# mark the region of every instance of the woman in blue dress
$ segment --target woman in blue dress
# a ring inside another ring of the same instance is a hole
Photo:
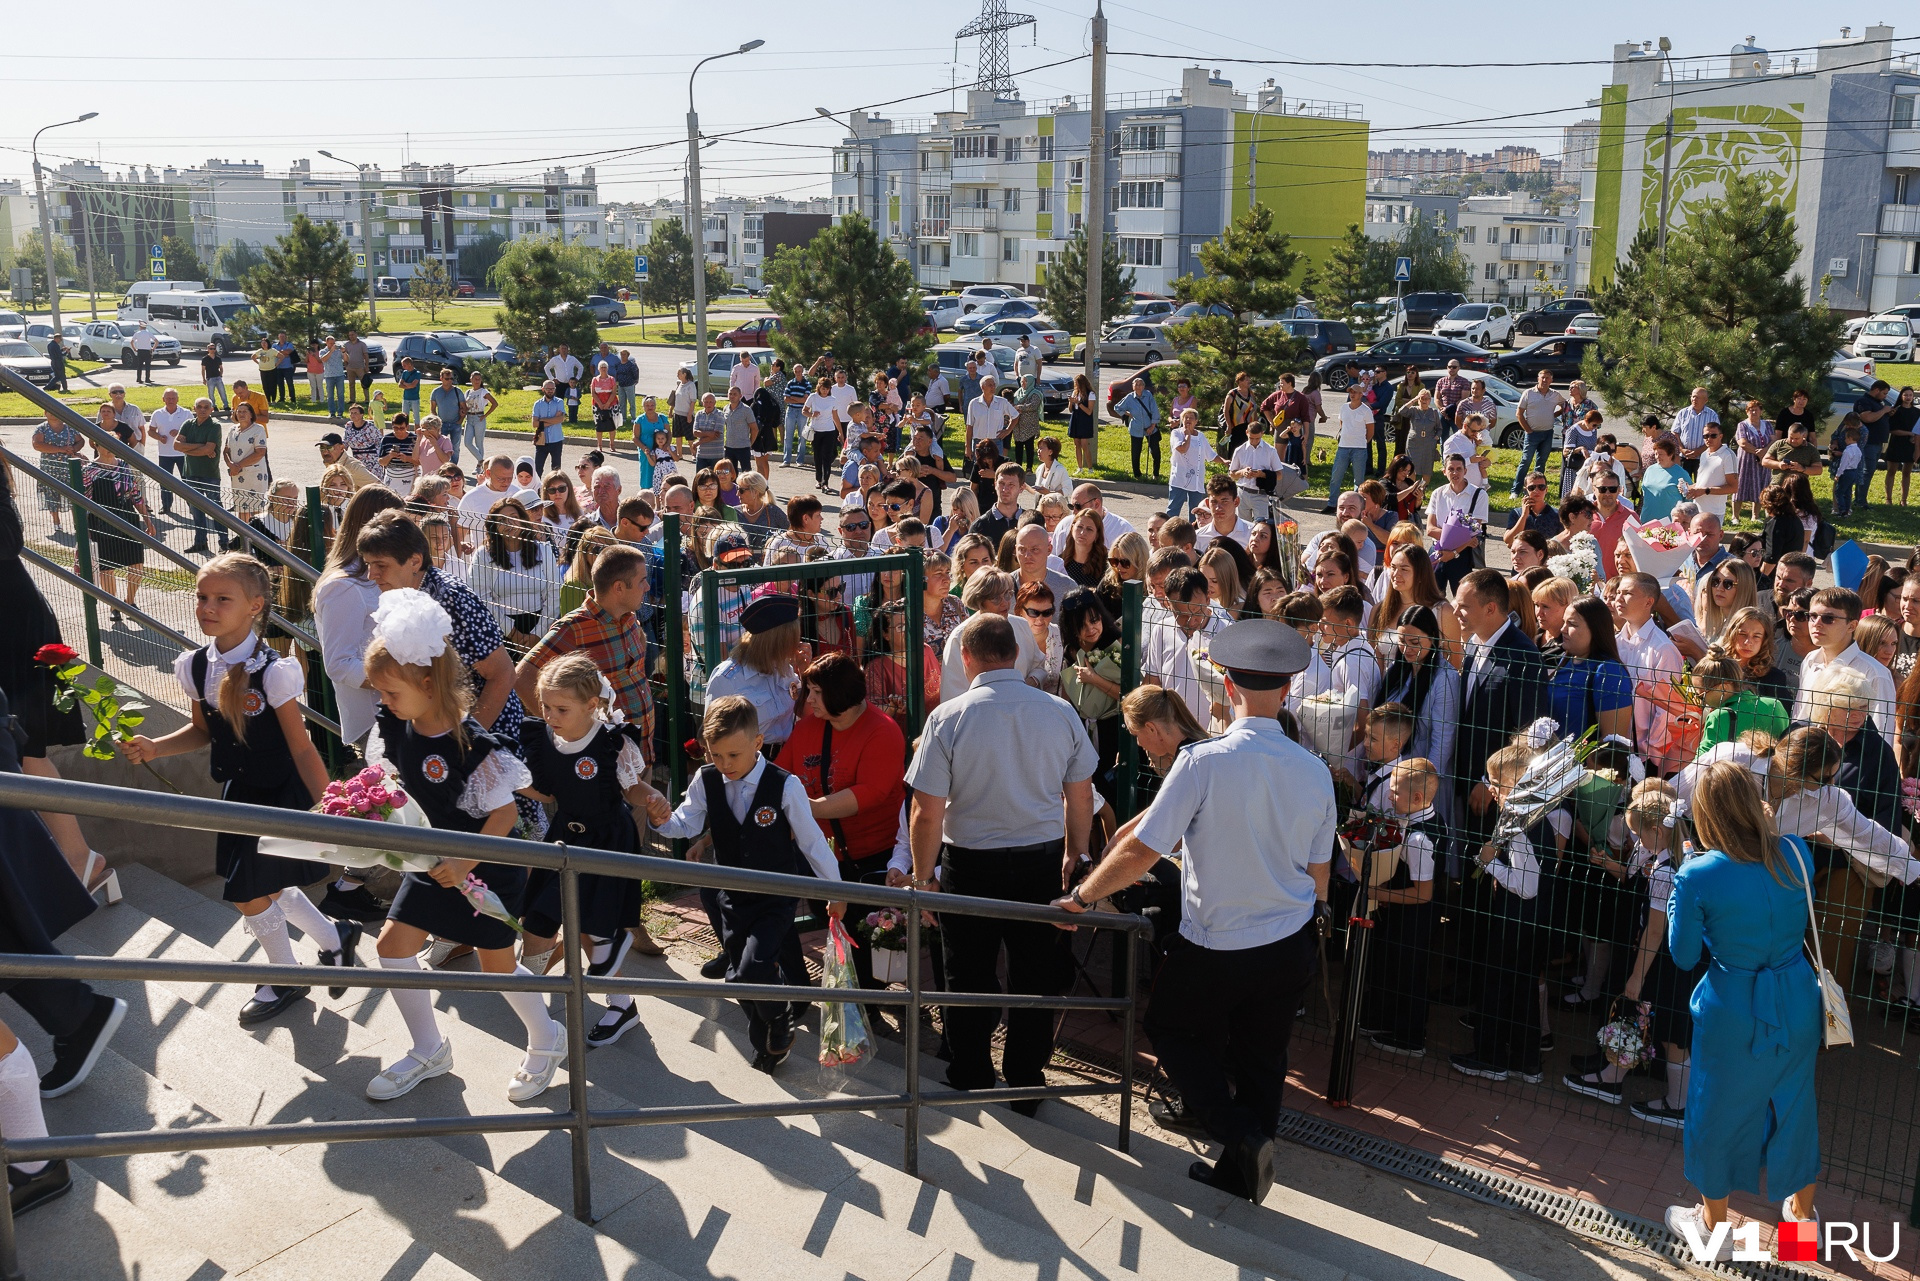
[[[1696,832],[1709,851],[1689,859],[1676,875],[1668,916],[1668,948],[1676,967],[1690,970],[1707,951],[1711,964],[1692,995],[1693,1036],[1684,1128],[1685,1173],[1705,1204],[1668,1207],[1665,1222],[1677,1236],[1692,1230],[1703,1242],[1727,1216],[1727,1197],[1735,1189],[1760,1195],[1763,1173],[1773,1192],[1790,1191],[1781,1209],[1782,1221],[1814,1220],[1814,1184],[1820,1166],[1814,1066],[1823,1024],[1821,997],[1803,946],[1809,923],[1805,845],[1781,841],[1749,770],[1728,761],[1709,766],[1695,787],[1692,808]]]
[[[1619,735],[1631,742],[1634,731],[1632,715],[1633,681],[1619,659],[1612,615],[1605,604],[1589,595],[1572,602],[1565,611],[1559,637],[1566,656],[1552,675],[1549,689],[1552,718],[1558,722],[1562,734],[1576,739],[1597,723],[1600,736]]]

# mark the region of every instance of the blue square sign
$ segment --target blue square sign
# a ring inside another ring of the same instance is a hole
[[[1396,282],[1406,282],[1411,280],[1412,259],[1407,256],[1396,257],[1395,263],[1394,278]]]
[[[643,254],[636,254],[634,260],[634,276],[636,280],[646,280],[649,275],[649,262],[647,256]]]

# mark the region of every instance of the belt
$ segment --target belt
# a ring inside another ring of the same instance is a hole
[[[1796,954],[1773,966],[1757,969],[1742,969],[1713,962],[1714,967],[1735,975],[1750,976],[1753,981],[1751,1011],[1756,1027],[1751,1049],[1754,1058],[1759,1059],[1786,1052],[1789,1048],[1784,977],[1791,969],[1807,964],[1803,955]]]
[[[943,847],[946,853],[967,855],[979,854],[1009,855],[1050,853],[1063,844],[1064,838],[1052,841],[1009,847],[993,847],[989,848],[965,847],[947,843]]]

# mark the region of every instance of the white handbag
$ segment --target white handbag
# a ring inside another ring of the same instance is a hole
[[[1853,1045],[1856,1039],[1844,989],[1824,966],[1814,902],[1811,890],[1811,856],[1805,842],[1800,837],[1788,836],[1782,838],[1783,846],[1792,849],[1800,863],[1808,907],[1813,961],[1821,996],[1823,1015],[1822,1044],[1827,1049]]]

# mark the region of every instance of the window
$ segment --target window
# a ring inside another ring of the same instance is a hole
[[[1069,163],[1069,175],[1068,180],[1070,184],[1084,184],[1085,176],[1085,160],[1074,160]]]
[[[396,248],[391,251],[391,261],[395,264],[418,264],[422,258],[422,250],[418,248]]]
[[[920,244],[919,261],[922,266],[946,268],[950,265],[950,253],[948,245],[928,242]]]
[[[929,194],[923,197],[924,209],[924,217],[930,220],[945,221],[950,218],[950,195],[944,194]]]
[[[1508,243],[1513,244],[1518,244],[1522,242],[1521,229],[1520,227],[1508,227]]]
[[[847,150],[835,150],[835,170],[840,173],[851,173],[850,154]]]
[[[751,257],[759,257],[762,252],[762,242],[757,240],[747,240],[742,242],[742,251],[744,255]]]
[[[1019,188],[1011,187],[1002,189],[1002,212],[1019,212],[1021,207],[1021,192]]]
[[[1021,240],[1016,237],[1004,237],[1002,241],[1002,261],[1008,263],[1018,263],[1021,258]]]
[[[1893,100],[1893,110],[1892,127],[1896,129],[1910,129],[1915,127],[1915,113],[1916,95],[1908,94],[1897,94]]]
[[[1511,280],[1519,278],[1521,265],[1519,262],[1512,262],[1508,264],[1507,278]]]
[[[953,253],[957,256],[971,258],[978,258],[980,254],[979,234],[969,232],[963,232],[954,234],[952,242]]]
[[[1484,268],[1484,279],[1489,280],[1493,280],[1497,279],[1498,265],[1489,261]]]
[[[747,215],[744,220],[743,232],[746,236],[757,239],[763,235],[764,220],[762,215]]]
[[[1051,212],[1053,205],[1051,187],[1040,187],[1037,192],[1036,211],[1041,212]]]
[[[1558,227],[1548,226],[1541,229],[1541,243],[1548,244],[1554,244],[1558,243]]]
[[[501,193],[491,193],[489,197],[489,203],[488,207],[492,209],[498,209],[503,207],[505,198]]]
[[[1162,241],[1156,238],[1123,237],[1119,237],[1119,252],[1122,265],[1158,267],[1162,265]]]
[[[975,133],[958,135],[955,139],[953,154],[955,159],[990,159],[999,157],[1000,139],[997,135]]]
[[[1156,124],[1152,125],[1129,125],[1119,131],[1119,151],[1156,151],[1165,149],[1167,130],[1166,125]]]
[[[1082,230],[1084,223],[1084,215],[1078,211],[1068,214],[1068,233],[1076,233]]]
[[[1909,179],[1911,175],[1906,171],[1899,171],[1895,173],[1893,204],[1907,204],[1910,185]]]
[[[1904,247],[1904,261],[1902,269],[1903,274],[1911,275],[1920,274],[1920,241],[1906,243]]]
[[[1051,162],[1054,158],[1054,136],[1049,134],[1041,136],[1038,141],[1038,160],[1042,162]]]
[[[1005,139],[1003,159],[1008,163],[1019,163],[1022,158],[1022,142],[1020,138],[1011,137]]]
[[[291,190],[286,190],[282,192],[283,200],[283,204],[290,205],[297,203],[298,192]]]
[[[1164,208],[1165,182],[1123,182],[1117,185],[1117,208]]]
[[[1478,226],[1468,225],[1461,229],[1461,239],[1462,243],[1470,244],[1476,243]]]
[[[531,194],[522,194],[519,199],[519,203],[518,207],[525,209],[534,207],[534,202]]]
[[[991,207],[989,188],[961,188],[962,199],[959,206],[965,208],[986,209]]]

